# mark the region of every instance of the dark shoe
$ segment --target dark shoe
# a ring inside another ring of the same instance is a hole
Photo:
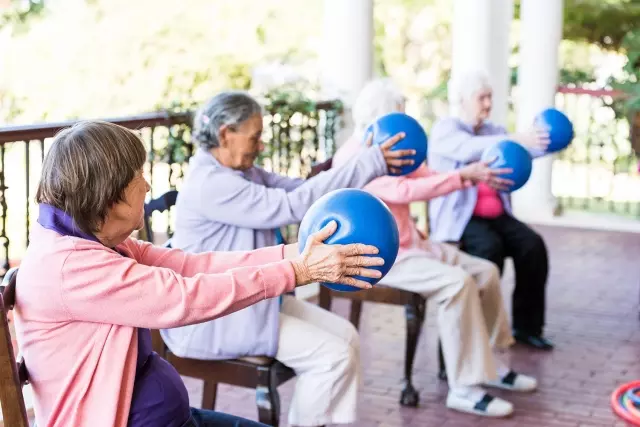
[[[539,335],[534,335],[524,332],[514,330],[513,335],[516,341],[522,344],[530,346],[540,350],[549,351],[553,349],[554,345],[550,341],[543,337]]]

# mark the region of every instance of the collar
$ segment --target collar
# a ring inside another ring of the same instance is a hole
[[[100,243],[100,241],[92,234],[84,233],[76,224],[72,217],[65,212],[49,204],[39,204],[39,212],[38,223],[45,228],[54,231],[60,235],[76,237]]]

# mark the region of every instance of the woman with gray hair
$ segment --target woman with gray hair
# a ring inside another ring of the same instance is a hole
[[[480,183],[477,187],[470,187],[434,200],[429,204],[429,214],[434,240],[459,243],[465,252],[494,262],[502,273],[505,257],[511,257],[514,263],[516,280],[513,296],[513,333],[517,341],[541,350],[552,350],[553,344],[543,336],[548,262],[547,249],[541,236],[512,215],[509,196],[493,186]],[[549,143],[548,135],[545,130],[532,127],[529,132],[509,134],[503,128],[488,121],[492,105],[492,89],[487,76],[478,72],[472,72],[451,80],[449,88],[450,100],[458,110],[457,117],[444,118],[436,122],[432,130],[428,155],[429,164],[433,169],[443,172],[459,170],[469,164],[478,161],[486,148],[504,139],[510,139],[524,146],[534,156],[542,156]]]
[[[363,256],[377,253],[377,248],[361,245],[323,245],[323,241],[336,230],[335,222],[311,237],[303,253],[299,255],[297,245],[281,245],[252,251],[187,253],[178,249],[165,249],[128,237],[143,226],[144,204],[149,185],[142,174],[147,151],[136,133],[114,124],[92,121],[79,123],[60,132],[55,138],[45,158],[36,196],[40,214],[31,231],[29,246],[20,265],[16,283],[15,315],[17,339],[33,388],[36,424],[44,426],[105,427],[256,427],[265,425],[212,411],[190,408],[187,390],[176,370],[152,350],[150,328],[170,328],[208,321],[291,291],[297,286],[319,281],[343,283],[347,280],[360,287],[371,287],[352,276],[379,277],[379,272],[364,267],[383,264],[381,258]]]
[[[347,187],[359,188],[391,169],[413,161],[400,158],[412,154],[414,150],[400,150],[393,153],[390,149],[403,135],[397,135],[380,146],[369,147],[363,154],[342,168],[321,173],[308,180],[294,179],[268,172],[253,164],[263,147],[261,138],[263,130],[262,108],[254,99],[244,92],[224,92],[214,97],[201,108],[195,119],[193,136],[199,147],[192,159],[176,205],[176,227],[172,242],[174,246],[190,252],[250,250],[273,245],[276,240],[274,229],[299,222],[313,202],[330,191]],[[245,356],[272,356],[296,371],[298,377],[289,415],[290,424],[301,426],[315,426],[355,422],[360,361],[358,333],[347,320],[288,295],[281,299],[272,298],[224,318],[196,325],[162,331],[162,335],[170,350],[179,356],[208,360],[229,359]]]
[[[499,417],[511,414],[514,405],[483,391],[483,385],[521,392],[532,391],[538,385],[534,378],[512,371],[497,353],[508,348],[513,342],[501,294],[498,270],[491,262],[465,254],[453,246],[429,241],[428,237],[419,231],[411,215],[410,204],[435,199],[481,182],[490,182],[497,186],[506,185],[506,181],[496,176],[506,170],[490,170],[485,163],[475,162],[457,171],[438,173],[431,170],[424,164],[408,175],[379,177],[363,188],[384,201],[394,216],[400,233],[400,251],[392,268],[380,283],[392,287],[418,293],[434,301],[438,312],[438,328],[449,386],[446,406],[452,409],[484,416]],[[383,115],[404,110],[404,96],[391,79],[377,79],[368,83],[359,94],[353,106],[353,116],[355,123],[354,135],[334,156],[334,166],[340,167],[363,150],[363,133],[370,124]]]

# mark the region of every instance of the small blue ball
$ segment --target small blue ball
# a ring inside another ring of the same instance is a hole
[[[519,144],[510,140],[504,140],[486,149],[483,153],[481,161],[491,161],[489,168],[496,169],[509,168],[514,170],[510,173],[499,176],[502,178],[511,180],[515,183],[506,191],[511,192],[519,189],[527,182],[531,174],[532,168],[532,158],[529,152]]]
[[[560,111],[554,108],[549,108],[537,115],[535,119],[535,124],[548,130],[549,134],[550,143],[547,148],[548,153],[558,152],[564,149],[570,144],[574,137],[574,130],[573,125],[567,116]]]
[[[390,173],[396,176],[406,175],[416,170],[426,160],[427,152],[428,138],[426,133],[418,121],[409,115],[399,112],[395,112],[381,117],[368,127],[365,133],[365,142],[371,132],[373,135],[373,144],[381,144],[398,133],[405,132],[405,137],[393,146],[392,151],[398,150],[411,149],[415,150],[416,154],[408,157],[414,159],[414,164],[402,166],[400,173]]]
[[[308,237],[320,230],[333,220],[337,221],[337,230],[324,243],[329,244],[344,244],[359,243],[376,246],[379,250],[378,256],[383,258],[385,262],[382,266],[371,267],[380,271],[384,277],[393,266],[399,250],[399,234],[396,222],[390,210],[381,200],[365,191],[357,189],[342,189],[330,192],[317,200],[306,213],[299,227],[298,239],[300,253],[304,250]],[[321,283],[334,290],[350,292],[362,290],[359,288],[343,284]],[[381,279],[356,277],[374,285]]]

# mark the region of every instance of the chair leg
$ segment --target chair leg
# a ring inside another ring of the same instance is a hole
[[[319,306],[324,309],[328,311],[331,311],[332,299],[331,294],[329,289],[323,286],[320,286],[319,297]]]
[[[215,410],[216,397],[217,393],[217,383],[210,381],[205,380],[204,383],[202,401],[201,405],[202,409]]]
[[[351,302],[350,315],[350,321],[354,326],[357,330],[359,328],[359,324],[361,316],[362,306],[363,302],[359,300],[352,300]]]
[[[265,424],[275,427],[279,427],[280,415],[280,401],[279,394],[277,390],[276,374],[275,369],[270,368],[259,368],[258,373],[258,384],[256,388],[256,402],[258,410],[258,421]]]
[[[410,304],[405,305],[406,317],[406,328],[407,332],[406,339],[405,370],[404,387],[401,393],[400,403],[402,406],[417,407],[419,402],[419,394],[412,384],[412,375],[413,367],[417,345],[425,315],[426,305],[425,299],[416,294]]]
[[[443,354],[441,341],[439,339],[438,341],[438,355],[439,363],[438,378],[441,380],[446,381],[448,378],[446,372],[446,367]]]

